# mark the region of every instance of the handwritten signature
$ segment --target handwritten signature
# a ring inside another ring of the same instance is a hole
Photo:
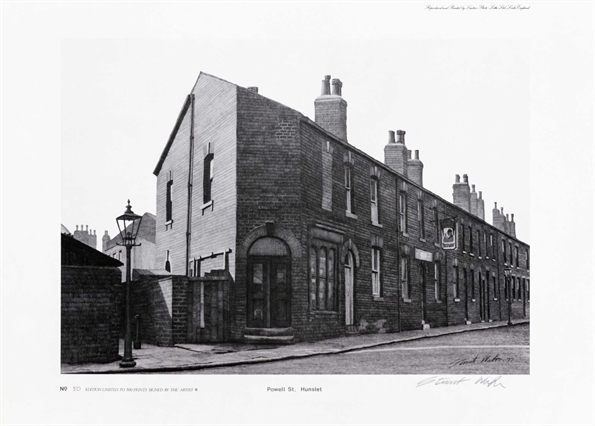
[[[490,363],[509,363],[514,361],[514,358],[510,357],[506,357],[504,358],[500,357],[500,353],[495,355],[487,355],[480,359],[478,355],[473,358],[460,358],[448,365],[451,368],[455,366],[460,366],[473,364]]]
[[[531,8],[531,6],[525,6],[517,4],[516,5],[510,4],[505,5],[502,4],[498,5],[441,5],[437,6],[427,5],[426,8],[428,10],[526,10]]]
[[[432,377],[422,380],[418,382],[416,387],[419,387],[432,384],[435,386],[440,385],[451,385],[456,386],[460,384],[465,382],[472,383],[475,385],[481,385],[485,386],[489,388],[492,387],[497,388],[499,387],[506,388],[500,381],[502,376],[498,376],[494,378],[490,377],[485,377],[481,376],[473,382],[472,380],[465,377],[455,379],[455,378],[432,376]]]

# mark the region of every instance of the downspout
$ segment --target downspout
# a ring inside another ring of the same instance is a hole
[[[400,219],[400,211],[399,211],[397,227],[396,241],[397,245],[397,265],[398,289],[397,308],[398,320],[397,329],[400,334],[401,331],[401,307],[402,289],[400,265],[401,256],[400,237],[401,230],[400,227],[401,220]],[[400,207],[400,201],[399,180],[396,181],[397,187],[397,211]]]
[[[188,94],[191,102],[191,117],[190,126],[189,149],[189,162],[188,185],[188,193],[187,218],[186,245],[185,275],[188,276],[189,272],[189,262],[191,242],[191,230],[192,208],[192,199],[194,155],[194,102],[195,98],[194,94]]]

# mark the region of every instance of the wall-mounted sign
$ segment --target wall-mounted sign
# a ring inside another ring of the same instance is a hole
[[[415,258],[419,260],[430,262],[434,261],[433,260],[433,253],[429,252],[416,248],[415,251]]]
[[[451,219],[446,219],[441,221],[441,247],[446,250],[455,250],[457,247],[457,230],[456,223]]]

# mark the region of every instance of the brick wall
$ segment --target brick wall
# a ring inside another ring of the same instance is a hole
[[[120,270],[116,267],[62,266],[61,274],[61,361],[65,363],[110,362],[118,359],[118,339],[122,322],[120,292]]]

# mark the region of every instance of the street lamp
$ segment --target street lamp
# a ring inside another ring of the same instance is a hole
[[[122,241],[116,244],[126,246],[126,285],[125,308],[125,336],[124,355],[119,367],[134,367],[137,363],[133,360],[132,353],[132,340],[131,331],[130,308],[130,291],[131,269],[131,251],[132,247],[141,245],[135,243],[142,219],[142,216],[136,215],[131,209],[130,200],[128,200],[125,213],[116,219]]]
[[[508,311],[508,325],[513,325],[511,318],[512,302],[511,285],[510,280],[511,268],[505,267],[504,269],[504,273],[506,278],[507,286]]]

